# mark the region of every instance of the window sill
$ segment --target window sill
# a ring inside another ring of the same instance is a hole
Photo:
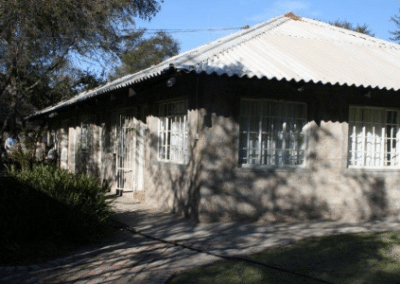
[[[169,161],[161,160],[155,160],[157,161],[153,161],[152,164],[165,166],[168,167],[173,167],[182,168],[187,166],[189,164],[187,163],[181,163]]]
[[[366,172],[383,173],[397,173],[400,171],[400,167],[384,168],[383,167],[377,168],[373,168],[355,167],[349,167],[348,166],[347,171],[351,173],[352,172],[357,173],[362,172]]]
[[[289,172],[302,171],[306,172],[310,171],[310,168],[304,164],[295,166],[285,165],[287,166],[276,166],[262,165],[258,165],[238,164],[238,169],[245,171],[265,171],[274,172],[278,171]]]

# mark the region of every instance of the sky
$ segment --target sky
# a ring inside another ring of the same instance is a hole
[[[281,1],[255,0],[164,0],[158,13],[150,22],[138,19],[136,22],[137,28],[158,29],[212,29],[235,28],[254,25],[289,12],[293,12],[299,16],[328,22],[338,20],[347,20],[355,26],[366,24],[375,36],[380,39],[389,40],[392,36],[389,31],[396,31],[396,24],[390,20],[395,14],[400,15],[400,0],[326,0],[285,0]],[[223,31],[174,32],[170,33],[179,43],[181,53],[236,31],[236,30]]]
[[[293,12],[297,15],[303,17],[325,21],[346,20],[354,25],[361,24],[367,24],[376,37],[389,41],[392,36],[389,32],[396,29],[395,23],[389,19],[396,14],[400,15],[400,0],[395,1],[381,0],[300,0],[269,1],[261,0],[166,0],[161,5],[161,10],[150,22],[140,20],[136,21],[137,26],[152,29],[196,29],[242,27],[248,25],[254,25],[289,12]],[[173,37],[179,41],[182,52],[186,51],[228,34],[235,32],[235,30],[227,31],[209,32],[205,31],[189,33],[170,33]]]

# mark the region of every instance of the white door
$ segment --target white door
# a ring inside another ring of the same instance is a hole
[[[144,138],[146,126],[145,124],[134,117],[135,111],[119,113],[119,124],[117,127],[117,142],[116,165],[116,170],[117,190],[132,191],[134,192],[143,190],[144,159],[144,145]]]
[[[60,143],[60,168],[63,169],[68,169],[68,131],[68,121],[63,121],[60,136],[61,136]]]

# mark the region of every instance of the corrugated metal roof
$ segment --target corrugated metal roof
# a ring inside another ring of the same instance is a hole
[[[301,81],[328,84],[333,84],[394,90],[400,90],[400,45],[306,18],[295,20],[291,17],[284,15],[224,37],[171,58],[157,65],[134,74],[123,77],[96,89],[80,94],[69,100],[36,113],[34,116],[51,112],[57,109],[107,92],[143,81],[160,75],[168,69],[171,64],[178,70],[186,70],[198,72],[215,73],[219,75],[256,77],[292,81]]]

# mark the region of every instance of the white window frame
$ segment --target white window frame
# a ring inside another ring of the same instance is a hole
[[[389,169],[400,168],[400,109],[380,107],[360,106],[349,106],[349,113],[348,149],[348,167],[351,168]],[[374,111],[376,116],[380,111],[382,115],[380,118],[381,121],[373,120],[372,116]],[[389,112],[396,117],[390,123],[388,120]],[[356,119],[356,111],[361,112],[361,120]],[[368,111],[370,111],[370,117],[368,117]]]
[[[52,145],[57,147],[58,137],[57,132],[54,130],[49,130],[47,133],[47,145]]]
[[[81,125],[80,145],[81,150],[85,152],[89,152],[90,146],[89,135],[90,137],[90,124],[87,122],[82,122]]]
[[[189,133],[187,100],[178,100],[174,101],[164,102],[159,104],[158,143],[158,160],[160,161],[179,164],[186,164],[188,161],[188,145]]]
[[[305,126],[307,123],[307,104],[303,102],[282,101],[261,99],[241,99],[240,121],[239,164],[243,167],[261,166],[266,167],[300,167],[305,165]],[[273,114],[272,106],[276,106],[283,107],[283,113]],[[302,106],[304,109],[296,108],[296,113],[289,113],[289,106]],[[277,131],[277,126],[273,126],[275,122],[279,122],[281,131]],[[253,104],[253,109],[246,110],[246,104]],[[249,139],[252,134],[255,139]],[[252,147],[252,143],[257,145]]]

